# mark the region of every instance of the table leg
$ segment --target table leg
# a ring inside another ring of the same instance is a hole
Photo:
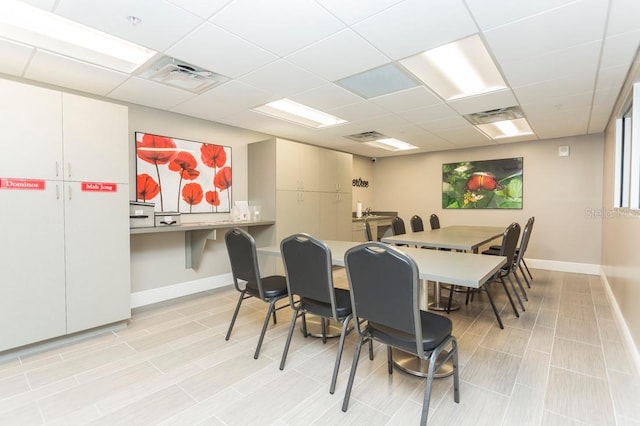
[[[310,315],[306,315],[306,320],[307,332],[309,336],[316,337],[322,337],[322,323],[321,325],[322,318],[316,316]],[[329,338],[340,337],[342,329],[341,323],[337,323],[332,320],[327,320],[326,337]],[[302,331],[302,325],[301,328]]]
[[[441,286],[440,282],[434,282],[434,301],[428,305],[428,310],[441,311],[446,311],[447,309],[448,301],[444,302],[441,302]],[[454,300],[452,300],[450,311],[454,311],[460,309],[460,305]]]

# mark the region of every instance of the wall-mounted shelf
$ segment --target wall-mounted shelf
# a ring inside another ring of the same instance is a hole
[[[188,223],[184,223],[180,225],[156,227],[138,228],[133,228],[129,230],[131,235],[166,233],[167,232],[185,232],[185,268],[193,268],[198,266],[202,257],[207,240],[216,240],[218,229],[227,229],[235,227],[244,227],[267,226],[275,224],[275,221],[237,221],[225,220],[227,221]]]

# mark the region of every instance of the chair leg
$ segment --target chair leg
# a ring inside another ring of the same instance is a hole
[[[363,336],[359,336],[357,346],[354,355],[351,369],[347,386],[343,402],[342,409],[343,412],[347,412],[349,400],[355,376],[359,358],[364,338]]]
[[[294,314],[292,318],[287,338],[284,350],[282,355],[281,362],[279,368],[281,370],[285,369],[284,368],[290,345],[293,333],[295,329],[296,322],[298,317],[302,315],[298,311],[294,311]]]
[[[303,311],[302,316],[302,332],[304,337],[307,338],[309,334],[308,335],[306,320],[306,315]]]
[[[519,266],[519,270],[520,270],[524,279],[526,283],[528,288],[531,288],[531,284],[529,280],[529,278],[527,278],[527,274],[526,274],[524,269],[523,268],[521,263]]]
[[[393,374],[393,366],[392,351],[392,347],[388,345],[387,346],[387,360],[388,370],[388,374]]]
[[[336,357],[332,379],[330,387],[330,394],[334,394],[337,380],[337,375],[338,375],[341,358],[343,351],[344,344],[348,328],[348,325],[352,317],[350,315],[344,319],[343,322],[340,339],[338,350]]]
[[[525,309],[525,306],[524,306],[521,298],[516,288],[515,287],[514,283],[509,274],[508,276],[507,274],[507,279],[509,280],[511,287],[515,295],[517,300],[523,311],[524,313]]]
[[[533,277],[528,267],[528,266],[525,261],[523,257],[522,260],[522,262],[526,269],[528,273],[530,278],[533,280]]]
[[[509,301],[516,316],[517,317],[519,317],[519,314],[512,298],[504,280],[503,277],[500,277],[500,280],[502,284]]]
[[[369,359],[372,360],[374,359],[373,350],[373,340],[371,339],[369,339]]]
[[[246,290],[240,292],[240,295],[230,324],[226,335],[225,340],[228,341],[229,339],[239,311],[240,307],[245,296]]]
[[[269,304],[269,306],[263,325],[258,344],[254,355],[254,359],[258,359],[261,347],[269,322],[271,316],[274,309],[275,309],[276,299],[272,299]]]
[[[325,318],[320,318],[321,327],[321,331],[322,339],[323,344],[326,344],[327,338],[327,324],[328,320]]]
[[[273,323],[274,325],[277,324],[276,311],[278,310],[274,308],[272,315],[273,317]]]
[[[460,399],[459,380],[459,376],[458,353],[458,347],[457,340],[453,335],[451,338],[452,350],[451,348],[452,356],[453,371],[454,389],[454,402],[459,403]]]
[[[452,299],[454,291],[454,286],[452,285],[451,284],[450,289],[449,296],[446,311],[447,314],[450,314],[452,303]]]
[[[513,273],[514,276],[517,282],[522,294],[525,301],[528,301],[528,297],[526,293],[526,291],[522,283],[519,278],[518,274],[517,273],[517,268],[514,268]]]
[[[423,400],[422,412],[421,416],[420,425],[422,426],[426,426],[427,422],[429,408],[430,402],[430,398],[433,380],[435,372],[435,365],[440,351],[433,351],[430,356],[428,372]]]
[[[488,289],[487,283],[483,286],[485,290],[485,293],[486,291],[490,303],[495,315],[501,329],[504,329],[503,322],[502,324],[501,318],[498,312],[492,297]]]

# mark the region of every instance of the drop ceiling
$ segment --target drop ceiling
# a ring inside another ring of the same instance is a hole
[[[640,42],[640,0],[365,0],[89,0],[28,0],[30,4],[157,51],[159,56],[166,55],[224,76],[230,80],[198,94],[128,74],[82,62],[0,38],[0,73],[32,80],[304,142],[368,156],[398,155],[343,137],[372,130],[419,146],[416,153],[603,132]],[[422,85],[366,100],[336,83],[340,79],[402,60],[420,52],[476,34],[482,38],[509,88],[479,96],[447,102]],[[487,138],[462,117],[467,114],[519,105],[535,134],[531,136],[495,141]],[[350,121],[342,125],[316,130],[256,113],[251,108],[285,97]],[[140,17],[141,22],[133,26],[128,16]]]

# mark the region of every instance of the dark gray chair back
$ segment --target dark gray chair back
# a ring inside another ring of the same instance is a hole
[[[335,292],[333,283],[331,251],[324,242],[307,234],[296,234],[283,239],[280,244],[282,257],[286,273],[287,284],[291,306],[294,306],[294,296],[310,299],[331,305],[332,317],[339,322],[336,310]]]
[[[397,216],[392,219],[391,224],[393,235],[399,235],[406,234],[406,230],[405,225],[403,219],[398,216]]]
[[[244,230],[238,228],[234,228],[225,233],[225,241],[230,262],[235,287],[238,291],[242,291],[238,283],[238,279],[256,284],[258,288],[260,298],[264,300],[265,298],[263,287],[258,265],[255,239]]]
[[[420,216],[416,215],[415,215],[411,218],[410,223],[412,231],[413,232],[419,232],[424,231],[424,227],[423,222]]]
[[[520,242],[520,246],[517,252],[517,257],[515,260],[515,266],[520,265],[524,256],[524,254],[528,245],[529,240],[530,236],[533,226],[534,219],[532,216],[527,222],[524,228]]]
[[[501,247],[499,255],[507,257],[507,261],[503,269],[510,269],[514,263],[515,254],[521,229],[520,225],[515,222],[508,227],[503,234],[503,238]]]
[[[410,257],[393,247],[382,243],[373,242],[359,245],[348,250],[345,255],[345,261],[350,287],[353,313],[355,318],[365,319],[371,322],[405,332],[416,336],[416,354],[424,352],[420,345],[422,338],[422,333],[418,303],[418,269],[414,261]]]
[[[438,216],[435,214],[431,214],[430,219],[430,225],[432,230],[436,229],[440,229],[440,224]]]
[[[365,221],[365,233],[367,241],[373,241],[373,236],[370,223],[366,220]]]

